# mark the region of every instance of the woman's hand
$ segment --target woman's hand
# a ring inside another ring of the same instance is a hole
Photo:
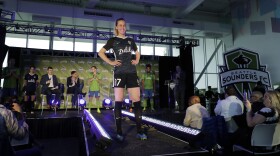
[[[247,112],[251,111],[251,104],[249,100],[248,100],[244,101],[244,102]]]
[[[136,65],[140,62],[136,60],[132,60],[131,63],[134,65]]]
[[[110,65],[115,66],[121,66],[121,60],[117,60],[110,62]]]

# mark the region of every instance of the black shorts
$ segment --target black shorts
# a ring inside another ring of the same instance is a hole
[[[139,87],[140,85],[139,80],[137,74],[138,73],[127,73],[123,74],[114,74],[114,87],[119,88],[132,88]]]
[[[26,96],[36,95],[35,94],[36,91],[27,90],[24,92]]]

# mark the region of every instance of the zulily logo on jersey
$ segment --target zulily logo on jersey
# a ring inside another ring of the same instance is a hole
[[[243,92],[251,93],[253,88],[255,87],[257,82],[260,81],[267,87],[271,87],[271,84],[269,72],[266,71],[266,67],[265,65],[261,65],[260,62],[258,53],[247,50],[240,48],[236,49],[228,52],[224,54],[224,58],[225,66],[220,66],[221,71],[219,74],[221,87],[225,87],[229,85],[234,85],[234,86],[241,96]]]
[[[132,51],[131,47],[129,46],[127,46],[123,49],[119,49],[119,54],[121,55],[123,53],[131,53]]]

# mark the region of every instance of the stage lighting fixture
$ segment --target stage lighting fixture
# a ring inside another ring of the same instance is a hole
[[[112,106],[112,101],[109,99],[107,98],[103,100],[103,107],[107,108],[105,109],[110,109]]]
[[[100,148],[105,149],[112,144],[112,140],[110,136],[102,126],[92,115],[88,110],[84,109],[84,116],[89,124],[90,129],[92,134],[95,134],[97,141],[96,146]]]
[[[130,104],[130,100],[128,99],[126,99],[124,100],[125,104]]]
[[[86,101],[82,95],[83,94],[79,94],[78,97],[78,103],[80,107],[84,108],[86,105]]]
[[[125,105],[126,109],[129,109],[131,107],[132,103],[133,102],[129,99],[127,97],[124,101],[124,107]]]
[[[142,116],[142,119],[143,123],[151,125],[157,129],[158,129],[165,132],[177,135],[179,135],[187,137],[193,137],[198,136],[201,132],[200,130],[189,127],[183,126],[184,125],[180,125],[173,123],[164,121],[145,116]],[[131,117],[131,119],[134,119],[135,116],[134,113],[129,112],[124,110],[122,110],[122,113],[124,116]]]

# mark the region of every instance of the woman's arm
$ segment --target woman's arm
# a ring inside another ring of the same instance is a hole
[[[107,57],[105,53],[106,51],[106,49],[105,48],[101,48],[101,49],[98,54],[101,59],[107,63],[113,66],[117,66],[121,65],[121,61],[119,60],[112,61]]]

